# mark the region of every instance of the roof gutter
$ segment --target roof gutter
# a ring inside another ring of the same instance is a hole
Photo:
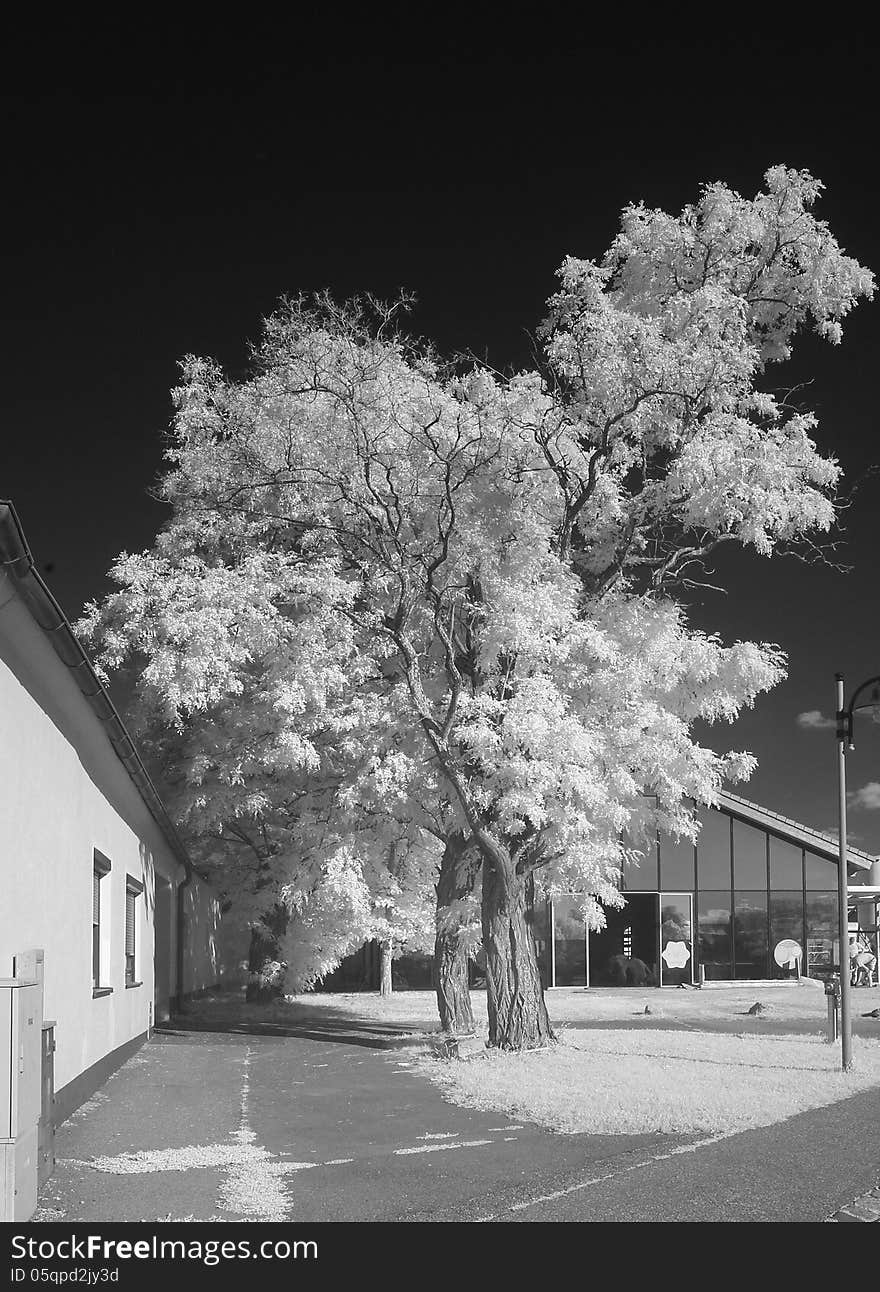
[[[192,881],[193,865],[148,773],[109,695],[60,607],[37,570],[12,501],[0,500],[0,565],[11,578],[32,617],[48,638],[56,654],[70,671],[78,687],[102,725],[114,750],[163,834],[176,860],[185,868],[187,885]]]

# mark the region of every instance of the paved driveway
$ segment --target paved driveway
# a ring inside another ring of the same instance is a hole
[[[823,1220],[879,1181],[875,1128],[880,1122],[880,1092],[870,1092],[772,1127],[718,1141],[676,1136],[561,1135],[447,1104],[433,1086],[409,1067],[394,1028],[376,1022],[305,1016],[295,1025],[204,1023],[194,1014],[181,1025],[162,1030],[56,1133],[57,1171],[42,1192],[37,1220],[93,1221],[174,1219],[335,1221],[478,1220],[640,1221],[645,1220]]]

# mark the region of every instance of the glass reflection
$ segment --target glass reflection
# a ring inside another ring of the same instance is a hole
[[[738,979],[763,979],[769,976],[768,918],[767,891],[739,891],[734,894],[734,948],[735,954],[734,977]]]
[[[732,975],[732,948],[730,894],[728,890],[701,890],[698,900],[698,920],[699,960],[707,980],[731,979]]]
[[[622,840],[626,849],[633,849],[638,855],[634,859],[625,861],[623,868],[622,881],[623,889],[629,891],[655,891],[658,887],[657,843],[643,840],[637,842],[625,831]]]
[[[661,898],[661,955],[660,959],[661,985],[667,986],[693,982],[692,926],[691,919],[691,899],[689,894],[674,894],[662,893]]]
[[[662,888],[668,890],[686,889],[691,891],[695,885],[695,850],[693,842],[683,837],[676,840],[672,835],[661,834],[659,842],[660,863],[659,882]]]
[[[545,988],[550,985],[551,962],[550,957],[550,902],[543,898],[535,901],[532,908],[531,921],[536,953],[542,984]]]
[[[834,971],[833,958],[833,944],[838,935],[838,898],[836,892],[808,892],[806,903],[806,972],[810,977],[826,977]]]
[[[802,890],[781,891],[773,890],[770,895],[770,973],[773,978],[789,978],[796,972],[787,965],[779,966],[774,957],[774,950],[780,942],[786,940],[794,941],[800,946],[802,954],[801,961],[802,972],[806,972],[804,929],[804,903]]]
[[[766,833],[735,819],[733,825],[733,843],[734,887],[738,889],[754,890],[767,887],[767,838]]]
[[[831,890],[836,889],[838,872],[837,863],[829,860],[808,850],[805,850],[806,889]]]
[[[697,883],[700,888],[718,889],[731,888],[731,870],[730,817],[715,809],[703,808],[697,813],[702,826],[697,838]]]
[[[772,889],[789,890],[801,890],[803,886],[803,853],[800,847],[771,835],[770,840],[770,885]]]
[[[585,919],[579,900],[562,896],[553,900],[554,926],[555,986],[574,986],[586,984],[586,928]]]

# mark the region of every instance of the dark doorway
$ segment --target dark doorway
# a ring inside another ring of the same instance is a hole
[[[655,893],[629,893],[626,897],[626,905],[621,909],[605,908],[606,929],[589,933],[589,973],[591,986],[654,985],[658,982],[659,895]],[[640,971],[636,962],[645,965],[645,972]]]

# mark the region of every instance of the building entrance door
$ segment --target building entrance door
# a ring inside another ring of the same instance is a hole
[[[627,892],[625,906],[620,909],[605,907],[606,927],[602,931],[588,933],[589,986],[635,986],[656,985],[658,981],[659,921],[659,895],[655,892]]]
[[[692,909],[693,897],[691,893],[660,893],[660,949],[659,962],[661,987],[694,982],[692,929],[693,925]]]

